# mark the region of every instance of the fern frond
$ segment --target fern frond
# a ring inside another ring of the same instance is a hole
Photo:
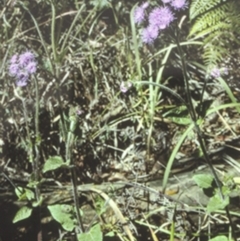
[[[230,0],[226,1],[222,0],[193,0],[190,9],[190,19],[192,23],[192,27],[190,32],[189,37],[194,35],[195,39],[199,38],[203,39],[203,53],[202,57],[207,68],[210,66],[218,65],[219,62],[221,62],[222,58],[228,55],[230,47],[233,43],[239,46],[240,42],[239,38],[240,34],[240,15],[239,11],[240,7],[240,1]]]
[[[207,0],[193,0],[191,5],[190,12],[190,20],[192,20],[199,16],[201,14],[205,13],[210,10],[213,9],[222,3],[222,0],[213,0],[215,1]]]

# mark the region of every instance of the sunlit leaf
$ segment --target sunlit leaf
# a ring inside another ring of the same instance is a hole
[[[48,206],[48,208],[53,218],[62,225],[63,228],[67,231],[73,231],[73,230],[75,226],[74,221],[75,221],[71,212],[68,212],[72,210],[72,206],[70,205],[65,205],[67,204],[62,205],[56,204],[58,205],[54,205]]]
[[[23,207],[19,210],[18,211],[15,216],[13,220],[13,223],[15,223],[22,220],[26,219],[31,216],[32,210],[33,209],[25,206]]]
[[[50,157],[44,164],[43,169],[43,173],[47,173],[46,172],[55,170],[62,167],[66,167],[67,165],[60,156],[52,156],[54,157]]]
[[[97,224],[91,228],[89,232],[85,233],[78,234],[78,241],[101,241],[103,240],[103,236],[100,226],[100,224]]]
[[[210,188],[212,185],[212,183],[214,179],[211,175],[207,174],[197,174],[199,175],[195,175],[192,177],[193,179],[200,188]]]
[[[219,210],[224,209],[229,203],[229,197],[227,196],[225,196],[223,200],[220,195],[216,195],[211,198],[210,198],[209,202],[207,206],[207,210],[209,213]]]

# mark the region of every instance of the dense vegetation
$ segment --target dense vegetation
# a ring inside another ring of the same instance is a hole
[[[0,217],[6,217],[0,221],[0,240],[154,240],[239,240],[239,163],[239,90],[238,55],[240,23],[239,2],[232,0],[167,0],[146,2],[118,0],[58,0],[38,0],[34,1],[4,0],[0,12],[1,29],[0,34],[0,81],[0,111],[1,115],[0,134],[0,172]]]

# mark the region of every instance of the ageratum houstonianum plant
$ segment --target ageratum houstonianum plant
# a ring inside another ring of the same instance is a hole
[[[30,51],[25,51],[25,52],[19,55],[20,54],[15,54],[11,57],[10,61],[9,70],[9,74],[16,79],[16,85],[20,87],[26,86],[27,85],[29,80],[30,80],[31,75],[36,73],[37,67],[37,63],[34,54]]]
[[[10,76],[14,77],[16,81],[16,86],[21,87],[27,86],[32,76],[34,80],[36,100],[35,103],[35,140],[32,142],[32,138],[28,124],[28,109],[26,105],[26,98],[19,93],[18,89],[14,89],[15,96],[22,101],[24,112],[23,112],[25,120],[26,125],[27,137],[26,145],[29,157],[29,160],[32,165],[34,174],[34,181],[37,183],[39,180],[39,155],[40,157],[39,150],[40,142],[41,142],[39,130],[39,94],[38,81],[34,75],[37,70],[37,62],[35,56],[32,51],[28,50],[20,54],[14,54],[10,59],[8,68]],[[35,187],[37,200],[40,201],[40,192],[37,185]]]
[[[170,26],[170,25],[173,21],[175,19],[174,15],[174,11],[184,10],[187,6],[187,4],[186,0],[162,0],[162,5],[157,7],[153,8],[147,16],[146,11],[149,6],[148,2],[146,2],[136,8],[134,12],[134,22],[137,24],[141,24],[145,21],[147,22],[147,26],[142,30],[141,34],[142,42],[148,44],[152,44],[157,38],[162,30],[163,30]]]
[[[149,6],[144,8],[144,10],[140,11],[138,7],[135,9],[133,17],[134,17],[134,22],[142,25],[143,29],[141,32],[141,38],[143,43],[148,44],[153,44],[158,37],[161,32],[168,28],[175,19],[174,12],[182,10],[188,7],[186,0],[162,0],[158,5],[152,9],[146,2],[140,6]],[[190,91],[189,78],[186,67],[186,62],[184,53],[182,47],[180,43],[180,37],[179,32],[181,29],[181,25],[175,26],[171,28],[172,37],[176,44],[177,49],[179,53],[181,64],[184,80],[185,89],[187,98],[187,102],[184,102],[189,110],[189,114],[193,123],[198,136],[199,145],[216,181],[218,187],[221,193],[221,197],[223,198],[223,194],[221,191],[221,184],[217,175],[215,171],[212,166],[211,162],[206,150],[204,140],[200,129],[197,123],[198,116],[194,107]],[[148,146],[150,146],[151,132],[153,128],[153,123],[155,107],[157,103],[156,97],[150,102],[151,109],[150,115],[152,115],[151,122],[152,120],[151,126],[149,129],[148,142]],[[153,87],[149,87],[149,91],[151,96],[158,96],[158,88],[157,86],[153,92]],[[166,171],[164,175],[163,182],[163,190],[166,186],[169,174],[169,171]],[[173,46],[169,46],[171,47],[167,48],[166,55],[163,59],[162,65],[163,67],[171,50]],[[167,165],[166,170],[170,170],[174,160],[171,155]],[[158,74],[156,80],[153,84],[151,77],[149,83],[154,86],[159,84],[161,77],[158,78]],[[221,71],[213,69],[212,74],[210,75],[218,77]],[[144,14],[140,17],[140,13]],[[151,69],[149,77],[151,76]]]

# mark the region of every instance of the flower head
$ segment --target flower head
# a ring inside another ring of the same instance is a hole
[[[164,6],[166,7],[158,7],[152,10],[149,15],[149,24],[158,27],[160,29],[164,29],[169,26],[169,25],[174,19],[174,18],[173,14],[169,8],[170,7]]]
[[[19,71],[19,65],[14,63],[12,63],[9,67],[9,74],[12,76],[16,76]]]
[[[186,8],[187,6],[186,0],[172,0],[171,5],[175,10],[180,10]]]
[[[27,81],[22,80],[18,80],[17,79],[16,84],[18,87],[23,87],[27,85]]]
[[[27,66],[26,65],[25,69],[29,74],[34,74],[36,72],[37,66],[36,62],[29,62]]]
[[[130,82],[126,82],[128,83],[121,82],[120,89],[120,90],[122,93],[126,93],[128,90],[132,85],[132,83]]]
[[[222,68],[215,67],[211,69],[213,70],[210,71],[210,75],[214,78],[218,78],[222,75],[227,75],[228,73],[228,69],[226,67]]]
[[[136,8],[134,12],[134,22],[138,24],[142,23],[144,21],[145,17],[145,10],[148,6],[149,5],[148,2],[146,2],[141,5],[137,7]]]
[[[153,43],[156,38],[158,37],[159,31],[158,27],[155,25],[150,25],[144,29],[143,30],[141,34],[142,41],[145,43],[149,44]]]
[[[35,57],[33,53],[29,51],[27,51],[19,55],[17,54],[13,55],[10,60],[9,70],[9,74],[17,79],[16,83],[17,85],[18,86],[26,86],[29,79],[30,75],[35,73],[37,69],[37,63],[35,59]]]
[[[28,51],[26,51],[26,52],[20,55],[19,58],[19,63],[22,67],[26,66],[29,62],[34,61],[35,61],[35,58],[32,52]]]
[[[29,74],[28,73],[24,71],[21,71],[17,74],[17,78],[16,85],[22,87],[22,86],[26,86],[27,85],[27,81],[29,77]]]
[[[212,69],[210,74],[211,74],[212,77],[216,78],[220,77],[221,73],[220,74],[220,69],[219,69],[215,67],[215,68]]]
[[[10,62],[12,64],[16,64],[18,60],[18,56],[19,55],[15,54],[11,57]]]

